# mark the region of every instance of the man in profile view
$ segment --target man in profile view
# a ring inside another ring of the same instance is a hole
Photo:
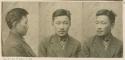
[[[34,53],[28,44],[26,43],[24,38],[23,38],[26,34],[28,29],[27,25],[28,19],[27,17],[28,13],[25,9],[21,8],[15,8],[11,10],[7,13],[6,17],[6,21],[8,26],[10,30],[7,40],[6,39],[4,44],[3,42],[3,51],[2,49],[3,54],[2,55],[6,57],[19,57],[17,56],[22,57],[33,57],[36,55]]]

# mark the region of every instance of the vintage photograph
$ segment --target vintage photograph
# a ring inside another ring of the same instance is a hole
[[[60,0],[63,1],[124,1],[122,0]]]
[[[88,57],[100,57],[104,58],[105,57],[109,58],[113,57],[117,58],[119,57],[123,57],[123,31],[122,33],[123,29],[122,14],[123,13],[122,10],[122,2],[98,2],[92,3],[94,2],[87,2],[89,3],[85,2],[87,3],[83,3],[83,10],[84,8],[83,15],[83,21],[84,21],[82,26],[84,27],[83,31],[84,32],[82,33],[86,35],[82,35],[85,36],[89,37],[85,40],[83,40],[87,37],[84,37],[82,41],[83,41],[82,50],[83,51],[82,55]]]
[[[2,33],[1,31],[2,35],[2,56],[9,57],[35,57],[37,52],[37,48],[39,37],[39,26],[38,22],[39,14],[39,10],[38,3],[36,2],[2,2]]]
[[[69,2],[74,1],[82,1],[80,2],[85,1],[94,1],[92,2],[97,1],[124,1],[122,0],[41,0],[44,1],[71,1]]]
[[[123,31],[122,6],[122,2],[118,1],[120,2],[2,2],[2,14],[1,31],[2,35],[1,33],[2,40],[1,38],[2,50],[2,56],[5,57],[49,57],[78,58],[122,58],[123,56]]]

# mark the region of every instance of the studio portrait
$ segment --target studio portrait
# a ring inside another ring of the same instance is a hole
[[[122,29],[122,7],[121,2],[94,2],[96,3],[88,2],[87,4],[87,2],[83,4],[84,10],[83,17],[84,15],[83,20],[83,24],[86,24],[87,26],[87,27],[85,26],[86,29],[84,29],[84,34],[88,35],[86,40],[82,40],[83,42],[81,53],[82,55],[83,53],[82,57],[101,58],[118,58],[123,57],[123,38],[122,34],[123,36]],[[90,23],[91,21],[91,25]],[[114,7],[115,6],[117,7]]]
[[[49,58],[51,57],[58,58],[56,57],[63,58],[122,58],[123,56],[123,23],[122,14],[123,16],[122,7],[122,2],[118,1],[120,2],[2,2],[2,9],[1,34],[2,56],[5,57],[45,57]]]
[[[121,0],[55,0],[58,1],[123,1]]]
[[[2,56],[7,57],[35,57],[37,52],[35,51],[38,51],[34,49],[38,49],[37,48],[36,44],[33,43],[37,43],[38,39],[38,23],[37,25],[38,21],[38,11],[36,9],[38,9],[38,4],[34,3],[30,3],[26,2],[22,3],[16,2],[3,2],[2,7],[3,5],[2,12]],[[34,9],[31,7],[35,7],[35,9]]]
[[[52,2],[47,2],[45,3],[41,3],[40,6],[40,17],[41,15],[40,20],[40,39],[41,43],[40,43],[38,48],[39,56],[42,57],[78,57],[81,49],[81,45],[80,40],[78,40],[80,36],[80,33],[76,33],[79,31],[76,29],[75,30],[76,25],[74,24],[78,23],[79,25],[80,21],[77,21],[77,19],[82,20],[79,18],[82,18],[81,11],[82,13],[81,9],[82,9],[81,5],[82,3],[64,2],[56,2],[50,3]],[[75,14],[76,14],[80,15],[76,17]],[[77,35],[77,37],[75,36],[73,35]],[[45,11],[48,10],[48,12]]]

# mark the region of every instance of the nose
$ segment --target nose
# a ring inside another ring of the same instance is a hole
[[[28,24],[26,24],[25,27],[27,30],[29,28]]]
[[[101,29],[102,28],[100,24],[97,24],[97,29]]]
[[[61,28],[59,29],[64,29],[64,25],[62,24],[61,23],[59,27]]]

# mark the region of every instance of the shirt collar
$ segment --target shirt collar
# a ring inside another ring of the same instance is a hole
[[[104,41],[111,41],[112,39],[112,34],[108,34],[105,38]]]
[[[68,34],[64,36],[62,36],[62,37],[56,34],[54,35],[56,39],[60,41],[64,41],[68,40]]]
[[[111,41],[113,36],[112,35],[111,33],[105,36],[96,36],[97,39],[102,40],[107,42]]]

